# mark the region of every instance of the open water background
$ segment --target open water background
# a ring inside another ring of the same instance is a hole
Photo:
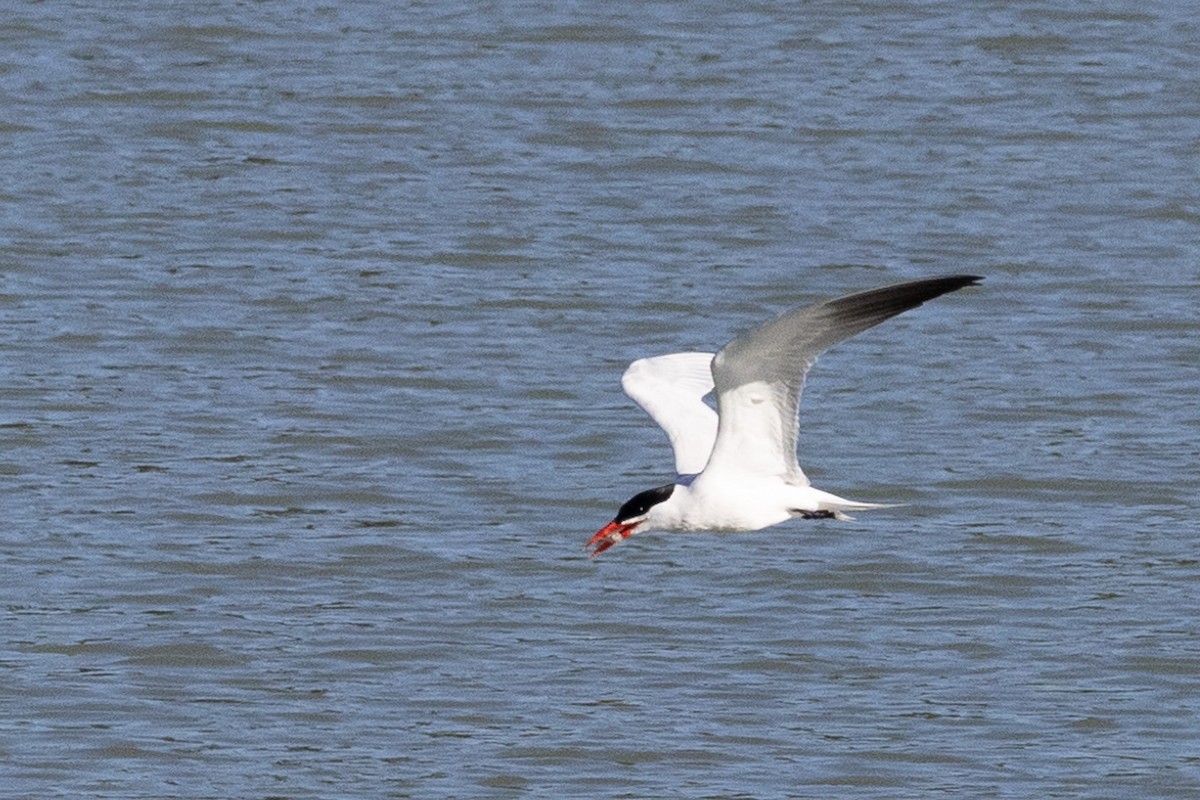
[[[0,795],[8,797],[201,798],[444,797],[1192,798],[1200,795],[1200,469],[1200,24],[1189,4],[1172,2],[332,3],[12,3],[0,24]],[[664,438],[619,391],[618,374],[632,357],[716,346],[778,311],[843,292],[951,271],[986,275],[983,287],[950,295],[835,348],[812,373],[803,409],[802,462],[818,486],[853,497],[909,504],[846,523],[797,522],[751,535],[643,536],[590,561],[580,547],[633,492],[665,481],[671,462]]]

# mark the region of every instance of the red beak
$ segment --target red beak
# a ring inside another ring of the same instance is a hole
[[[585,550],[595,545],[595,549],[590,552],[590,558],[598,555],[614,545],[623,541],[629,537],[637,523],[621,523],[614,520],[606,525],[592,537],[585,546]]]

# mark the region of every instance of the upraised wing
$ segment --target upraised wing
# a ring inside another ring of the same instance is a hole
[[[658,423],[666,433],[674,450],[676,470],[681,475],[698,474],[708,461],[717,435],[718,421],[716,412],[703,401],[703,397],[713,390],[714,384],[711,368],[713,353],[683,352],[636,360],[627,369],[622,377],[622,386],[625,392]]]
[[[806,374],[822,352],[834,344],[942,294],[977,283],[982,278],[962,275],[903,283],[833,299],[788,312],[727,344],[713,359],[712,370],[715,382],[720,423],[705,474],[778,475],[795,484],[809,483],[797,462],[798,408]]]

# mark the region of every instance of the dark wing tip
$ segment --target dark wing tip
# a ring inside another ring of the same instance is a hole
[[[716,356],[712,370],[719,393],[753,380],[799,380],[819,354],[832,345],[939,296],[980,282],[984,278],[973,275],[954,275],[906,282],[843,296],[791,311],[726,345]]]
[[[984,276],[970,275],[956,275],[934,280],[943,280],[955,282],[956,284],[950,291],[968,286],[977,285],[984,280]]]
[[[977,285],[984,277],[972,275],[954,275],[895,284],[830,300],[824,305],[839,315],[844,314],[874,323],[916,307],[936,297],[968,286]]]

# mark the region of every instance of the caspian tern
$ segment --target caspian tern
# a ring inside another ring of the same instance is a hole
[[[674,451],[677,478],[671,483],[639,493],[621,506],[615,517],[585,544],[593,557],[635,534],[647,531],[753,531],[796,518],[851,519],[845,511],[878,508],[888,505],[853,501],[813,488],[797,462],[798,408],[805,377],[821,353],[834,344],[941,295],[982,281],[978,276],[958,275],[902,283],[841,297],[791,311],[728,343],[717,353],[685,352],[635,360],[621,378],[624,391],[665,430]],[[716,393],[716,412],[702,400],[710,392]]]

